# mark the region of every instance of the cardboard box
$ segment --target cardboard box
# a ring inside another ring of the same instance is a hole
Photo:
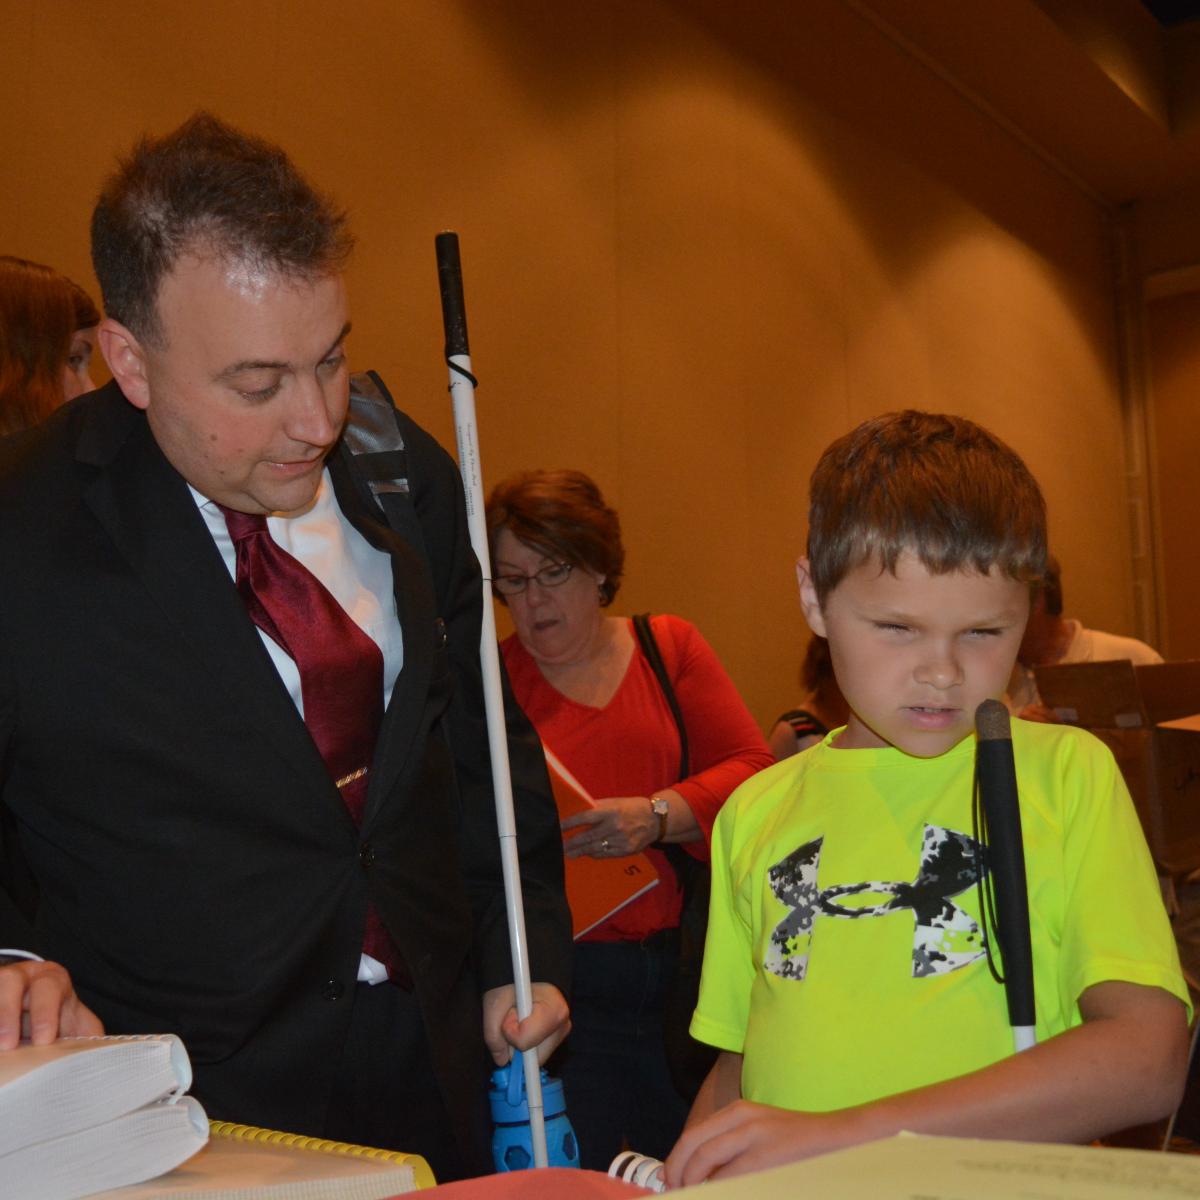
[[[1178,879],[1200,869],[1200,660],[1136,666],[1127,661],[1068,664],[1034,668],[1041,699],[1065,722],[1086,727],[1111,748],[1130,791],[1159,871]]]

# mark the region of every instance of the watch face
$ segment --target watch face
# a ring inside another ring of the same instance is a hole
[[[669,804],[666,799],[659,797],[651,798],[651,806],[654,813],[659,816],[669,816]]]

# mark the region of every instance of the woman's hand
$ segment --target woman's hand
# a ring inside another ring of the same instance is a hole
[[[658,838],[659,820],[651,809],[649,796],[613,797],[597,800],[594,808],[570,817],[560,823],[565,835],[574,830],[580,831],[565,839],[564,852],[567,857],[576,858],[586,855],[599,858],[617,857],[638,853]]]

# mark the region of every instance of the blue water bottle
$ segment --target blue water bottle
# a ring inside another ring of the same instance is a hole
[[[531,1133],[522,1059],[518,1053],[508,1065],[493,1071],[488,1092],[494,1128],[492,1143],[493,1160],[498,1173],[530,1168],[534,1165]],[[547,1147],[548,1165],[555,1167],[579,1167],[579,1157],[576,1139],[566,1113],[562,1081],[549,1076],[543,1068],[540,1073]]]

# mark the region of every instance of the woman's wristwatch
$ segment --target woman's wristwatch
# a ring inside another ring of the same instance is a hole
[[[649,800],[651,810],[658,820],[658,833],[655,841],[662,842],[666,839],[669,814],[669,803],[666,798],[652,795]]]

